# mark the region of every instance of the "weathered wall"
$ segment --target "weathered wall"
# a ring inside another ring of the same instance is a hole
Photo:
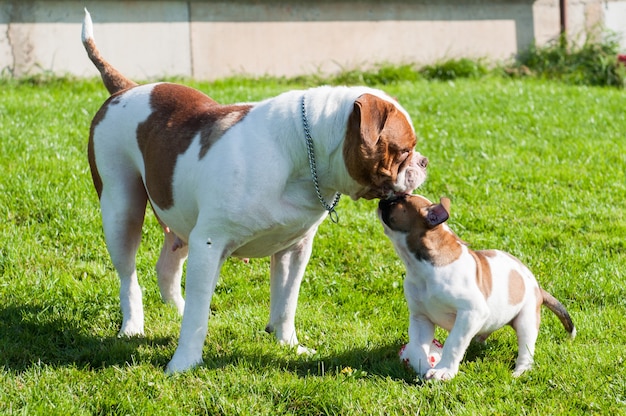
[[[620,42],[622,53],[626,54],[626,1],[609,1],[604,4],[604,24],[606,28],[616,34]]]
[[[285,0],[192,1],[174,0],[164,1],[130,0],[86,1],[62,0],[36,1],[0,1],[0,71],[18,76],[44,70],[86,76],[98,75],[86,57],[80,43],[80,25],[85,5],[94,19],[96,40],[104,56],[126,74],[136,79],[145,79],[176,75],[210,79],[241,73],[260,75],[267,74],[289,76],[317,71],[328,72],[382,62],[403,62],[426,63],[453,57],[485,57],[492,60],[505,60],[526,47],[536,38],[541,44],[559,34],[558,0],[444,0],[440,1],[410,0],[369,0],[325,1]],[[626,0],[569,0],[568,5],[568,24],[571,33],[588,28],[603,21],[607,3],[617,10]],[[619,15],[614,21],[626,24]]]

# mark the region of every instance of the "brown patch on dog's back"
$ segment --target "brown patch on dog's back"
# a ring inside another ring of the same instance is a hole
[[[246,105],[230,105],[228,106],[216,106],[211,113],[215,118],[213,122],[205,127],[202,132],[200,141],[201,147],[199,158],[202,159],[206,154],[212,145],[231,127],[243,118],[252,106]]]
[[[485,299],[489,298],[492,291],[492,276],[490,266],[487,257],[492,257],[496,253],[488,249],[487,251],[469,251],[476,263],[476,282]]]
[[[167,209],[173,205],[172,179],[176,163],[177,157],[188,149],[194,137],[199,133],[201,147],[199,158],[203,157],[211,146],[231,127],[243,118],[253,106],[249,105],[234,105],[222,106],[201,92],[185,86],[174,84],[159,84],[153,88],[150,104],[153,112],[137,129],[137,140],[144,159],[147,190],[153,202],[162,209]]]
[[[525,286],[524,281],[522,276],[519,272],[515,270],[511,270],[508,277],[509,278],[508,287],[509,294],[508,301],[510,305],[516,305],[523,301],[525,290]]]

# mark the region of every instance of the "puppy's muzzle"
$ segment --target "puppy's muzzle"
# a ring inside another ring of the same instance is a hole
[[[385,225],[390,226],[389,219],[391,213],[393,209],[399,202],[404,201],[407,197],[406,193],[401,195],[395,195],[389,198],[385,199],[381,199],[378,206],[381,220],[383,221]]]

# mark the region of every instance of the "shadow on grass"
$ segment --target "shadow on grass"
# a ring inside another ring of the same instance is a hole
[[[0,368],[19,373],[26,371],[35,366],[72,367],[95,369],[131,365],[135,363],[148,363],[158,368],[164,369],[172,354],[178,334],[166,337],[137,337],[133,338],[99,337],[89,334],[87,329],[70,320],[55,317],[56,313],[51,307],[41,308],[30,306],[6,305],[0,308]],[[399,360],[398,352],[402,344],[391,341],[387,345],[371,348],[366,346],[347,350],[339,354],[319,352],[312,356],[299,356],[275,344],[275,349],[268,350],[266,341],[260,341],[258,346],[243,346],[229,353],[205,353],[204,368],[215,370],[230,366],[242,366],[258,372],[269,372],[277,369],[293,373],[300,377],[340,375],[350,378],[376,376],[420,384],[419,378]],[[470,362],[482,356],[486,347],[472,343],[463,361]]]
[[[398,353],[403,344],[398,340],[390,340],[388,344],[371,347],[366,346],[348,349],[340,353],[324,353],[319,351],[312,356],[296,355],[294,351],[288,352],[276,344],[276,350],[267,350],[265,345],[256,347],[249,345],[231,353],[213,356],[206,354],[204,368],[215,370],[229,366],[245,367],[253,371],[264,373],[278,370],[291,373],[303,378],[308,377],[340,376],[355,379],[372,376],[391,379],[411,384],[421,385],[424,383],[411,368],[407,367],[399,358]],[[483,359],[490,347],[485,344],[472,342],[462,361],[462,365]],[[496,349],[500,342],[494,341]],[[512,357],[511,370],[514,363],[514,357]]]
[[[161,366],[168,361],[167,354],[166,347],[175,341],[172,337],[153,338],[141,337],[120,339],[115,336],[107,337],[97,337],[87,332],[87,328],[81,328],[74,322],[60,317],[56,318],[52,307],[40,308],[28,306],[5,305],[0,308],[0,367],[19,373],[23,372],[36,365],[69,366],[92,368],[103,368],[113,366],[121,366],[138,361],[150,361],[156,366]]]

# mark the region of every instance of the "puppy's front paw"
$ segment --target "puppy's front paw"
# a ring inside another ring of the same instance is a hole
[[[408,368],[410,364],[410,362],[407,351],[407,344],[406,344],[402,346],[398,353],[400,359],[405,366],[406,367]]]
[[[428,363],[428,358],[424,355],[421,354],[419,350],[415,350],[415,348],[411,348],[411,344],[407,344],[402,346],[398,353],[399,357],[401,361],[407,369],[412,370],[420,376],[424,375],[427,369],[431,367]]]
[[[439,340],[433,338],[427,358],[428,368],[434,367],[440,361],[443,345]],[[408,369],[412,364],[409,355],[408,347],[407,349],[408,344],[404,344],[401,348],[398,353],[400,359]],[[414,370],[422,375],[426,371],[421,368]],[[418,359],[421,362],[422,361]]]
[[[452,379],[456,374],[457,372],[451,369],[443,367],[445,368],[434,368],[427,371],[423,379],[430,380],[439,380],[444,381]]]

